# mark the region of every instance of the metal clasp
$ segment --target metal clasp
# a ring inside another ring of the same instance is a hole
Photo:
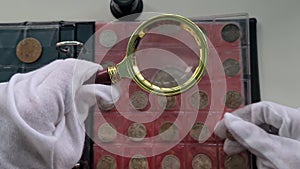
[[[82,43],[78,41],[64,41],[56,43],[56,51],[57,49],[60,53],[64,54],[69,57],[73,57],[80,53],[81,52],[85,52],[86,50],[85,51],[84,47],[83,43]]]

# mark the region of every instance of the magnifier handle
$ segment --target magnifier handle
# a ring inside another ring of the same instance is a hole
[[[96,76],[95,81],[96,84],[101,84],[110,85],[112,83],[110,77],[108,73],[108,70],[106,69],[102,69],[104,70],[100,70],[96,72]]]

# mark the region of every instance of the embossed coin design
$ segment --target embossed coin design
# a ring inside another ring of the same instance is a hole
[[[177,100],[176,96],[158,96],[157,100],[160,107],[165,109],[167,110],[171,109],[175,107],[177,103]]]
[[[223,65],[224,71],[226,76],[230,76],[231,77],[236,76],[239,72],[241,67],[239,63],[236,59],[228,58],[230,59],[226,59],[223,63]]]
[[[245,160],[240,155],[236,154],[236,155],[227,156],[225,160],[225,169],[245,169],[247,168]]]
[[[203,109],[207,107],[208,106],[209,98],[207,93],[203,91],[198,91],[194,93],[193,93],[190,99],[191,105],[196,109]]]
[[[111,30],[104,30],[100,33],[99,38],[99,43],[103,46],[107,48],[113,47],[116,43],[118,39],[116,32],[115,32]]]
[[[142,141],[145,137],[147,133],[146,127],[142,124],[138,123],[133,123],[129,126],[128,131],[128,135],[131,140],[136,141]]]
[[[239,39],[240,37],[240,30],[238,26],[234,24],[228,24],[224,26],[221,32],[221,33],[223,40],[224,40],[231,43],[232,42],[233,42]]]
[[[115,141],[113,140],[117,137],[117,133],[116,129],[114,125],[109,123],[105,123],[101,125],[98,129],[98,138],[103,142],[110,142]]]
[[[26,38],[20,41],[17,45],[16,50],[16,54],[19,60],[25,63],[32,63],[38,60],[40,57],[42,53],[42,46],[40,42],[37,39],[33,38],[29,37],[31,38]]]
[[[113,157],[109,155],[106,155],[104,156],[100,159],[99,160],[97,164],[97,169],[117,169],[117,163],[114,157]]]
[[[160,70],[156,73],[155,74],[153,80],[153,84],[154,84],[161,87],[165,87],[167,88],[177,86],[187,80],[187,76],[185,76],[185,72],[182,71],[176,68],[172,67],[166,67],[165,69],[161,70]]]
[[[141,91],[137,91],[135,92],[130,96],[130,100],[131,106],[137,110],[139,110],[143,109],[147,106],[148,102],[148,98],[147,94]]]
[[[243,98],[240,92],[234,91],[228,91],[226,94],[225,102],[225,106],[232,109],[236,109],[236,108],[240,107],[240,106],[243,102]]]
[[[159,134],[160,138],[164,141],[175,141],[179,139],[179,135],[178,128],[176,125],[171,122],[166,122],[160,127]]]
[[[199,141],[200,142],[205,142],[210,136],[210,132],[207,126],[200,122],[198,122],[194,124],[190,132],[190,136],[195,140]]]
[[[180,169],[180,160],[174,155],[168,155],[164,157],[161,163],[162,169]]]
[[[131,159],[129,163],[129,169],[149,169],[149,166],[147,158],[140,156],[135,156],[132,158]]]
[[[211,160],[207,155],[203,154],[198,154],[193,158],[192,163],[192,165],[193,169],[212,169],[212,162]]]

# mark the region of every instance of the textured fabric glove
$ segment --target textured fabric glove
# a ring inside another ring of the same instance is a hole
[[[30,169],[69,169],[73,167],[80,158],[83,149],[85,134],[84,121],[88,114],[89,108],[96,103],[96,99],[100,100],[102,105],[111,104],[118,99],[119,94],[115,87],[89,83],[88,82],[99,69],[102,69],[100,65],[87,61],[72,59],[65,60],[57,60],[35,71],[23,74],[17,74],[12,77],[9,82],[0,84],[0,96],[1,100],[0,105],[0,133],[1,137],[0,146],[0,168],[7,169],[23,168]]]
[[[226,113],[223,120],[219,122],[215,129],[215,134],[220,137],[225,139],[228,135],[226,131],[229,131],[233,137],[235,141],[227,138],[224,144],[224,151],[228,154],[238,153],[246,149],[247,149],[257,157],[257,167],[260,169],[295,169],[300,167],[300,110],[269,102],[260,102],[247,106],[232,113],[233,114]],[[267,124],[279,129],[278,135],[270,134],[258,126],[262,125]]]

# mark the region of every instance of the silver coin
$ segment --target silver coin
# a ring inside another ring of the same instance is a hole
[[[163,69],[156,72],[153,77],[152,83],[157,86],[160,87],[170,88],[171,87],[175,87],[179,85],[181,85],[189,79],[188,75],[184,73],[185,72],[177,68],[171,67],[167,67]]]
[[[103,102],[99,101],[97,103],[99,109],[104,110],[102,111],[107,111],[112,110],[115,106],[115,104],[111,103],[113,104],[104,104]]]
[[[236,109],[236,108],[240,107],[243,102],[243,98],[240,92],[234,91],[228,91],[226,94],[225,102],[225,106],[232,109]]]
[[[147,94],[143,93],[145,92],[139,91],[134,92],[130,97],[130,100],[131,106],[137,110],[139,110],[143,109],[147,106],[148,102],[148,98]]]
[[[111,30],[105,30],[101,31],[101,32],[99,36],[99,43],[103,46],[107,48],[113,47],[116,43],[118,39],[116,32],[115,32]]]
[[[192,165],[193,169],[211,169],[212,167],[212,162],[211,160],[207,155],[203,154],[198,154],[195,156],[194,157],[192,161]]]
[[[195,123],[190,131],[190,136],[195,140],[196,140],[200,142],[204,142],[209,138],[211,133],[210,132],[207,126],[205,125],[201,122],[196,122],[198,123]]]
[[[203,109],[207,107],[209,102],[209,97],[207,93],[203,91],[198,91],[194,93],[193,93],[190,99],[190,100],[192,107],[194,107],[196,109]]]
[[[100,159],[99,160],[97,164],[97,169],[117,169],[117,163],[114,157],[113,157],[109,155],[106,155],[104,156]]]
[[[159,134],[160,138],[164,141],[175,141],[179,139],[179,135],[178,128],[176,125],[171,122],[165,122],[165,123],[161,125],[159,132]]]
[[[167,110],[174,108],[176,106],[177,102],[176,96],[166,96],[168,97],[162,96],[158,96],[158,100],[157,100],[160,107]]]
[[[224,26],[221,32],[221,33],[223,40],[224,40],[231,43],[232,42],[233,42],[239,39],[240,37],[240,29],[237,25],[233,24],[228,24]]]
[[[247,166],[245,161],[242,156],[241,156],[237,154],[235,155],[227,156],[225,160],[225,169],[247,169]]]
[[[145,137],[147,133],[146,127],[142,124],[138,123],[133,123],[129,126],[128,131],[128,135],[131,140],[136,141],[142,141]]]
[[[148,161],[147,158],[140,156],[135,156],[133,157],[132,157],[129,163],[129,169],[148,169],[149,167]]]
[[[230,59],[226,59],[223,63],[223,65],[224,71],[226,76],[230,76],[231,77],[236,76],[239,72],[241,67],[239,63],[236,59],[228,58]]]
[[[180,161],[178,157],[174,155],[168,155],[164,157],[161,163],[162,169],[180,169]]]
[[[105,123],[101,125],[98,129],[98,138],[103,142],[112,142],[117,136],[117,131],[114,125],[113,125],[109,123]]]

